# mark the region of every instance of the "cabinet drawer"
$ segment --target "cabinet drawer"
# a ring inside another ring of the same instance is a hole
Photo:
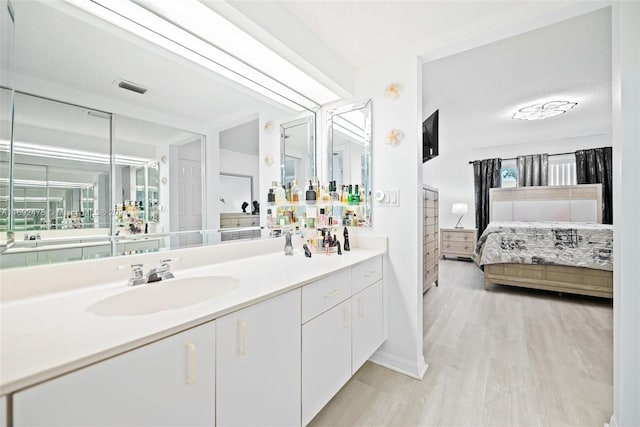
[[[474,247],[472,240],[468,242],[454,241],[443,241],[442,250],[445,253],[453,252],[457,253],[461,253],[470,255],[473,253]]]
[[[441,231],[442,238],[443,242],[446,241],[450,241],[469,242],[473,243],[475,239],[475,231],[464,232],[454,231],[456,232],[446,231]]]
[[[302,288],[302,323],[304,323],[343,301],[351,297],[351,269],[347,269],[338,272],[328,277],[321,279]]]
[[[368,286],[382,279],[382,256],[378,256],[374,258],[358,264],[352,268],[352,293],[354,294],[359,292]]]

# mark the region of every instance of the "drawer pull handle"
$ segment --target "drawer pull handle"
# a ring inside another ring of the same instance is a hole
[[[364,302],[362,298],[358,298],[358,303],[359,317],[363,318],[365,314],[364,311],[365,307],[364,306]]]
[[[329,293],[324,295],[325,298],[330,298],[340,293],[340,289],[336,289]]]
[[[186,346],[187,354],[187,369],[186,384],[196,384],[197,368],[196,356],[197,350],[196,345],[191,342],[187,342]]]
[[[375,272],[377,271],[374,270],[370,271],[363,275],[367,278],[374,276],[377,273]]]
[[[465,236],[464,239],[467,240],[468,238],[468,236]]]
[[[350,311],[348,307],[345,307],[344,310],[344,329],[349,329],[350,327]]]
[[[243,320],[239,319],[238,322],[239,344],[238,356],[243,356],[247,354],[247,323]]]

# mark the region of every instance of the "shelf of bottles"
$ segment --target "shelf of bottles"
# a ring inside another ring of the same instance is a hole
[[[328,186],[320,186],[317,182],[312,180],[305,187],[303,192],[296,182],[286,188],[275,181],[268,193],[267,202],[267,228],[271,236],[278,237],[289,231],[293,234],[300,234],[314,249],[318,250],[329,245],[332,251],[336,248],[331,244],[343,226],[354,227],[365,226],[363,211],[366,204],[366,196],[359,185],[343,185],[339,187],[332,181]]]

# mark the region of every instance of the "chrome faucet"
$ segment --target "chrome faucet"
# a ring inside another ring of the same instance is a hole
[[[131,264],[131,276],[128,281],[128,286],[134,286],[147,283],[147,279],[144,274],[143,268],[143,264]]]
[[[159,266],[151,269],[149,271],[145,276],[142,263],[127,265],[123,265],[116,268],[121,269],[129,267],[131,268],[131,276],[128,281],[128,286],[135,286],[143,284],[156,282],[164,280],[171,279],[175,277],[171,271],[169,263],[175,261],[177,261],[181,258],[175,258],[171,259],[167,259],[161,260]]]
[[[160,261],[160,265],[150,270],[147,276],[147,283],[150,283],[159,281],[173,278],[175,277],[170,270],[170,262],[179,260],[179,257],[174,259],[165,259]]]

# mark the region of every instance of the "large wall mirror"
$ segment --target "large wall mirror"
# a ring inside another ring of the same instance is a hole
[[[14,2],[15,26],[2,25],[2,81],[0,85],[0,249],[0,268],[6,268],[163,250],[260,237],[267,217],[260,211],[272,182],[281,176],[279,132],[267,132],[266,122],[276,128],[301,117],[301,109],[285,106],[227,80],[200,65],[188,61],[63,1],[46,1]],[[315,174],[315,156],[305,158],[296,170],[306,179]],[[123,80],[140,84],[148,90],[143,94],[122,89],[119,84]],[[314,134],[306,126],[307,142],[295,136],[296,144],[307,147],[314,146]],[[304,158],[292,146],[286,148],[288,157]],[[224,235],[229,224],[242,230]],[[267,165],[262,159],[273,158],[274,165]],[[234,216],[234,222],[225,221],[225,216]]]
[[[372,207],[371,182],[371,100],[367,100],[337,107],[328,111],[327,148],[327,168],[329,180],[335,181],[340,191],[358,195],[358,203],[348,203],[342,216],[349,216],[352,220],[350,225],[365,226],[371,226],[371,211]]]

